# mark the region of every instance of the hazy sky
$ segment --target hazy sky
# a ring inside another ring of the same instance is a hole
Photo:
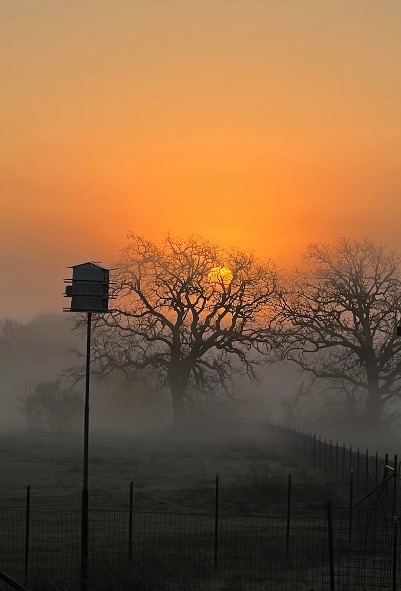
[[[62,310],[63,277],[70,276],[65,266],[92,259],[110,263],[116,259],[129,230],[157,239],[169,231],[179,236],[195,232],[210,239],[249,248],[286,266],[297,260],[308,241],[367,235],[401,250],[401,1],[393,0],[0,0],[0,214],[1,266],[0,315],[27,318],[38,312]]]

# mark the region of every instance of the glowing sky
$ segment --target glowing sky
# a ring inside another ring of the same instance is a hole
[[[401,1],[390,0],[0,0],[0,262],[1,266],[0,315],[27,318],[41,311],[60,311],[64,303],[62,278],[70,275],[65,266],[90,259],[113,263],[130,230],[157,240],[169,231],[179,236],[194,232],[220,242],[252,249],[286,266],[294,262],[310,240],[329,240],[339,235],[368,236],[401,249]]]

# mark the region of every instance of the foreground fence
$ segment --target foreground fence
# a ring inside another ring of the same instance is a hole
[[[391,459],[355,449],[280,425],[270,425],[268,434],[274,447],[289,456],[306,460],[316,469],[312,483],[293,482],[290,474],[286,481],[274,484],[261,480],[234,487],[221,487],[218,479],[208,488],[159,490],[155,496],[148,490],[134,491],[132,482],[125,494],[91,493],[89,510],[89,590],[117,589],[144,591],[285,591],[401,591],[399,521],[401,517],[399,468],[397,456]],[[44,581],[50,581],[52,590],[73,591],[80,589],[81,495],[37,497],[28,486],[25,498],[0,499],[0,570],[34,591],[47,591]],[[318,484],[315,477],[319,472],[328,479]],[[10,591],[10,587],[0,581],[0,589]]]
[[[137,580],[135,590],[229,591],[277,591],[282,590],[303,591],[400,590],[398,516],[389,511],[381,490],[374,497],[371,506],[353,509],[333,507],[326,494],[334,487],[321,487],[321,494],[310,504],[292,504],[293,498],[306,499],[316,486],[294,484],[276,488],[275,496],[281,495],[282,514],[268,514],[268,505],[247,505],[251,509],[258,507],[259,515],[251,514],[244,509],[245,500],[255,499],[256,490],[213,488],[186,492],[198,495],[203,511],[179,512],[137,511],[128,495],[92,495],[90,501],[90,572],[103,581],[133,577]],[[38,497],[30,495],[28,513],[26,499],[0,499],[0,569],[28,587],[35,581],[50,579],[53,589],[79,589],[80,555],[80,495],[64,497]],[[230,514],[237,492],[242,513]],[[264,492],[274,498],[272,487]]]

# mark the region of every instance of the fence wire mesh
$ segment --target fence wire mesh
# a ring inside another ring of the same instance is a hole
[[[124,577],[133,572],[142,585],[125,589],[180,591],[276,591],[290,589],[294,591],[331,591],[329,545],[325,504],[332,487],[309,485],[292,485],[294,502],[291,514],[283,512],[283,496],[287,490],[282,486],[261,491],[221,487],[217,512],[215,492],[212,487],[184,493],[193,500],[196,493],[200,495],[198,504],[203,510],[187,512],[185,501],[182,512],[146,511],[134,505],[130,508],[129,495],[105,493],[90,495],[90,517],[89,564],[93,572],[115,572],[113,576]],[[23,584],[27,573],[27,584],[46,578],[52,581],[53,589],[77,589],[80,570],[80,508],[81,498],[79,494],[62,497],[30,497],[28,544],[26,536],[26,508],[24,499],[0,499],[0,569]],[[396,587],[392,586],[395,566],[399,564],[399,547],[397,543],[394,563],[394,527],[393,516],[378,493],[369,507],[333,508],[333,560],[336,591],[401,589],[401,575],[396,571]],[[306,510],[301,502],[309,493],[311,501]],[[271,509],[279,506],[278,498],[281,493],[281,511],[274,514]],[[256,506],[260,511],[256,514],[252,513]],[[168,493],[174,497],[178,491]]]

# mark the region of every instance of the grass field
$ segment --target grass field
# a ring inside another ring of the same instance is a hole
[[[266,444],[246,439],[238,442],[200,443],[194,442],[178,443],[167,436],[151,440],[141,440],[120,436],[92,435],[90,446],[90,489],[105,493],[111,489],[125,491],[132,480],[137,491],[161,487],[180,488],[198,488],[211,485],[217,473],[223,486],[256,484],[261,481],[272,484],[285,481],[290,472],[300,482],[313,482],[318,480],[318,475],[311,470],[306,463],[296,463],[282,458]],[[24,495],[27,484],[31,486],[32,492],[37,495],[61,495],[80,491],[82,479],[82,437],[60,438],[45,436],[26,437],[14,435],[0,438],[0,495],[10,497]]]
[[[136,577],[140,568],[144,569],[145,584],[151,574],[151,585],[127,584],[128,578],[119,585],[104,586],[104,590],[167,591],[304,591],[313,587],[327,589],[328,575],[324,477],[305,463],[285,459],[260,438],[199,440],[189,439],[181,443],[167,435],[154,440],[92,435],[90,449],[90,554],[96,567],[109,568],[100,578],[105,583],[114,567],[114,577],[128,577],[128,551],[131,546]],[[29,575],[35,578],[38,572],[48,573],[52,582],[50,587],[31,587],[37,591],[68,591],[78,589],[79,585],[55,585],[65,576],[78,576],[80,560],[80,496],[82,469],[82,438],[23,437],[15,435],[0,438],[0,522],[2,534],[0,545],[3,568],[19,580],[23,580],[25,521],[25,493],[27,483],[32,487],[29,546]],[[389,541],[378,528],[379,546],[387,551],[378,557],[374,554],[374,575],[389,577],[388,556]],[[343,548],[349,530],[338,521],[336,537],[337,576],[345,577]],[[287,554],[286,482],[290,472],[293,478],[292,517]],[[353,566],[355,582],[366,570],[368,554],[361,571],[359,567],[359,545],[347,565]],[[134,498],[132,519],[132,546],[129,542],[129,515],[128,492],[131,479],[134,483]],[[218,472],[220,482],[218,527],[216,523],[214,479]],[[97,582],[93,589],[104,591]]]

